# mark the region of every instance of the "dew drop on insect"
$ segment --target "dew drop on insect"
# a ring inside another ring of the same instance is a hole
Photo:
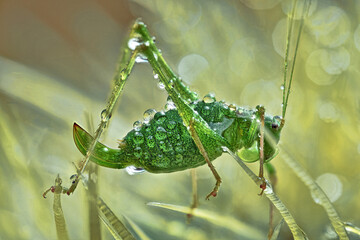
[[[154,117],[155,121],[156,119],[156,124],[160,125],[164,123],[166,119],[166,116],[164,112],[157,112]]]
[[[176,107],[174,103],[172,102],[167,102],[167,104],[165,106],[165,110],[168,111],[174,109],[176,109]]]
[[[137,46],[138,47],[140,44],[141,46],[141,42],[140,39],[136,38],[131,38],[128,42],[128,48],[132,50],[135,50]]]
[[[140,132],[135,132],[134,134],[134,138],[133,140],[135,144],[142,144],[144,141],[144,137],[142,133]]]
[[[176,107],[170,96],[168,96],[166,105],[165,106],[165,110],[168,111],[174,109],[176,109]]]
[[[180,144],[182,143],[178,143],[175,147],[175,151],[178,153],[183,153],[184,151],[184,149],[182,145]]]
[[[206,116],[210,114],[210,107],[208,106],[204,106],[204,108],[202,110],[202,114]]]
[[[138,55],[135,60],[136,63],[144,63],[148,62],[148,61],[145,55],[141,54],[138,54]]]
[[[158,86],[161,90],[164,90],[165,89],[165,85],[161,82],[160,83],[159,81]]]
[[[133,124],[133,128],[135,131],[139,131],[141,129],[142,125],[143,124],[139,121],[135,121]]]
[[[155,137],[156,139],[160,141],[160,140],[164,140],[167,136],[167,134],[166,130],[162,127],[158,127],[156,130]]]
[[[153,53],[154,58],[157,62],[158,58],[158,57],[157,53]]]
[[[169,121],[166,126],[169,130],[173,130],[176,126],[177,125],[175,121]]]
[[[153,136],[148,136],[146,140],[147,145],[149,148],[153,148],[155,145],[155,138],[154,140]]]
[[[183,156],[180,154],[178,154],[174,157],[176,157],[176,162],[181,162],[183,160]]]
[[[146,171],[142,168],[138,168],[134,166],[129,166],[125,168],[126,172],[130,175],[140,174],[145,172]]]
[[[216,101],[216,99],[214,95],[215,94],[208,93],[210,94],[205,95],[203,99],[204,102],[207,103],[212,103]]]
[[[234,104],[230,104],[229,107],[230,111],[236,111],[236,106]]]
[[[156,110],[154,109],[150,109],[146,110],[143,114],[144,123],[149,123],[152,118],[153,118],[156,113]]]
[[[135,148],[133,153],[136,158],[140,158],[142,155],[142,151],[141,147],[137,147]]]

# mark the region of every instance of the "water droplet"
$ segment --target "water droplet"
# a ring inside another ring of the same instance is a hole
[[[154,140],[153,136],[148,136],[146,140],[147,145],[149,148],[153,148],[155,145],[155,138]]]
[[[154,74],[154,79],[158,79],[159,78],[158,74]]]
[[[176,108],[175,104],[171,101],[167,102],[167,104],[165,106],[165,110],[168,111],[173,109],[177,109]]]
[[[135,131],[139,131],[141,129],[142,125],[143,124],[139,121],[135,121],[133,124],[133,128]]]
[[[158,58],[158,54],[157,53],[153,53],[154,58],[157,62]]]
[[[236,111],[236,106],[234,104],[230,104],[229,107],[230,111],[233,111],[231,112]]]
[[[206,116],[210,114],[210,107],[208,106],[204,106],[204,108],[202,110],[202,114]]]
[[[125,168],[126,172],[130,175],[140,174],[145,172],[146,171],[142,168],[138,168],[134,166],[129,166]]]
[[[161,90],[164,90],[165,89],[165,85],[161,82],[160,83],[159,81],[158,86]]]
[[[183,145],[182,147],[181,143],[178,143],[175,147],[175,151],[179,153],[183,153],[184,152]]]
[[[156,110],[154,109],[150,109],[146,110],[143,114],[144,122],[145,123],[151,122],[150,121],[154,116],[156,114]]]
[[[150,47],[150,42],[148,41],[147,41],[143,44],[148,47],[149,45]]]
[[[134,138],[133,140],[135,144],[142,144],[144,141],[144,137],[142,133],[140,132],[135,132],[134,134]]]
[[[184,157],[180,154],[178,154],[174,157],[176,157],[176,162],[182,162],[183,158]]]
[[[175,121],[169,121],[166,126],[168,126],[166,127],[170,130],[173,130],[176,126],[177,125]]]
[[[286,89],[285,88],[284,85],[281,85],[280,88],[282,90]]]
[[[137,63],[144,63],[148,62],[147,57],[144,55],[139,53],[136,58],[135,61]]]
[[[156,119],[156,124],[160,125],[164,123],[166,119],[166,116],[164,112],[157,112],[154,117],[155,121]]]
[[[140,39],[138,38],[131,38],[128,42],[128,47],[129,49],[134,50],[136,49],[136,47],[140,46],[142,43]]]
[[[142,150],[141,147],[137,147],[135,148],[133,153],[136,158],[141,158],[142,154]]]
[[[210,93],[206,95],[205,95],[203,99],[204,102],[207,103],[212,103],[216,101],[215,95],[211,93]]]
[[[165,129],[163,127],[159,127],[156,129],[155,138],[158,140],[163,140],[167,137],[167,133]]]
[[[112,115],[108,115],[106,109],[104,109],[101,113],[101,121],[105,122],[109,120],[111,116]]]

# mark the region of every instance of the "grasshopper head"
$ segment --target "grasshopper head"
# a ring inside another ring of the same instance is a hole
[[[280,133],[283,126],[281,117],[275,116],[276,117],[266,116],[265,117],[264,152],[265,163],[271,160],[276,156],[278,152],[276,146],[279,141],[280,137]],[[258,138],[257,136],[252,146],[248,148],[243,148],[238,151],[238,155],[243,161],[248,162],[255,162],[259,160],[260,152],[260,132],[258,132]]]
[[[274,158],[277,154],[277,150],[276,146],[280,139],[280,134],[282,129],[284,125],[283,120],[278,116],[273,117],[267,116],[265,118],[265,123],[264,152],[265,162],[268,162]]]

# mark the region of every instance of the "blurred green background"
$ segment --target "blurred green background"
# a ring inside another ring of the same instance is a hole
[[[134,1],[107,0],[51,1],[1,0],[0,5],[0,155],[0,239],[57,239],[52,209],[53,195],[44,200],[41,195],[54,181],[56,174],[60,174],[66,187],[74,170],[72,163],[82,159],[72,140],[72,125],[75,121],[84,127],[90,118],[97,125],[111,87],[111,80],[120,48],[134,19],[141,17],[148,26],[169,65],[182,76],[183,80],[202,96],[210,92],[215,93],[217,99],[251,108],[262,103],[269,114],[281,115],[281,96],[286,27],[286,15],[290,10],[291,1],[237,0],[168,1],[164,0]],[[360,226],[360,101],[359,97],[360,73],[360,1],[313,1],[301,40],[285,126],[281,138],[282,147],[288,150],[322,186],[337,210],[342,220]],[[215,181],[207,166],[198,167],[199,207],[224,218],[214,223],[197,217],[188,225],[184,214],[146,206],[146,202],[155,201],[187,206],[191,204],[191,184],[190,171],[167,174],[143,174],[131,176],[125,171],[101,168],[97,177],[100,195],[117,215],[125,215],[139,226],[150,239],[265,239],[268,226],[268,200],[258,196],[259,190],[229,156],[223,155],[213,162],[223,180],[219,196],[205,202],[205,196],[212,188]],[[141,63],[135,67],[103,142],[113,147],[132,127],[133,121],[142,120],[143,111],[150,108],[161,110],[166,102],[167,94],[158,88],[149,65]],[[294,216],[298,223],[311,239],[325,239],[332,236],[328,228],[330,223],[322,207],[314,203],[309,191],[284,162],[281,153],[272,161],[278,172],[277,192]],[[80,186],[71,197],[63,196],[62,203],[71,239],[89,239],[87,204],[84,188]],[[279,239],[293,239],[285,225]],[[243,223],[258,234],[250,234],[242,228]],[[104,239],[112,239],[111,235],[103,228]],[[258,172],[258,164],[249,164],[254,171]],[[280,219],[276,212],[276,222]]]

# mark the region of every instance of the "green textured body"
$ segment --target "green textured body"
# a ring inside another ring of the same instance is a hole
[[[154,173],[162,173],[178,171],[197,167],[206,163],[178,112],[177,109],[172,109],[165,112],[157,112],[151,120],[132,130],[124,137],[118,149],[114,149],[108,148],[100,143],[97,144],[94,155],[91,160],[100,165],[115,168],[122,168],[132,165]],[[207,123],[212,130],[224,138],[231,150],[235,152],[241,148],[247,149],[259,141],[259,130],[257,118],[257,110],[249,110],[232,106],[229,107],[226,103],[214,101],[210,103],[202,101],[197,101],[189,104]],[[81,152],[85,155],[87,146],[93,138],[81,128],[74,128],[74,137],[76,144]],[[210,139],[204,146],[211,161],[220,156],[223,152],[222,148],[223,144]],[[270,116],[266,116],[265,123],[267,127],[271,126],[277,120]],[[275,152],[272,151],[267,154],[267,159],[272,157]],[[258,156],[258,152],[254,153]],[[248,161],[256,161],[257,159]]]
[[[124,59],[131,58],[114,80],[122,86],[115,88],[121,90],[138,56],[140,53],[142,60],[146,59],[153,68],[155,79],[159,79],[176,108],[163,112],[157,112],[152,119],[136,127],[125,136],[119,145],[119,149],[112,149],[98,142],[91,154],[90,160],[102,166],[113,168],[123,168],[132,165],[154,173],[162,173],[178,171],[196,167],[205,164],[205,160],[199,149],[200,144],[203,152],[208,155],[211,162],[223,153],[223,146],[234,152],[240,150],[238,154],[244,161],[251,162],[259,160],[260,150],[260,116],[264,116],[265,109],[259,106],[254,110],[249,110],[233,106],[206,96],[203,100],[199,100],[196,93],[191,91],[174,73],[165,61],[143,22],[137,21],[134,25],[130,34],[128,45],[124,52]],[[279,140],[281,130],[284,122],[278,117],[265,116],[264,122],[267,133],[264,138],[264,160],[269,161],[275,156],[275,149],[268,141],[269,137],[274,139],[277,144]],[[74,126],[74,141],[81,153],[85,155],[92,144],[93,137],[75,123]],[[193,139],[195,133],[198,139],[196,145]],[[191,127],[192,137],[187,127]],[[115,104],[109,104],[111,108]]]

